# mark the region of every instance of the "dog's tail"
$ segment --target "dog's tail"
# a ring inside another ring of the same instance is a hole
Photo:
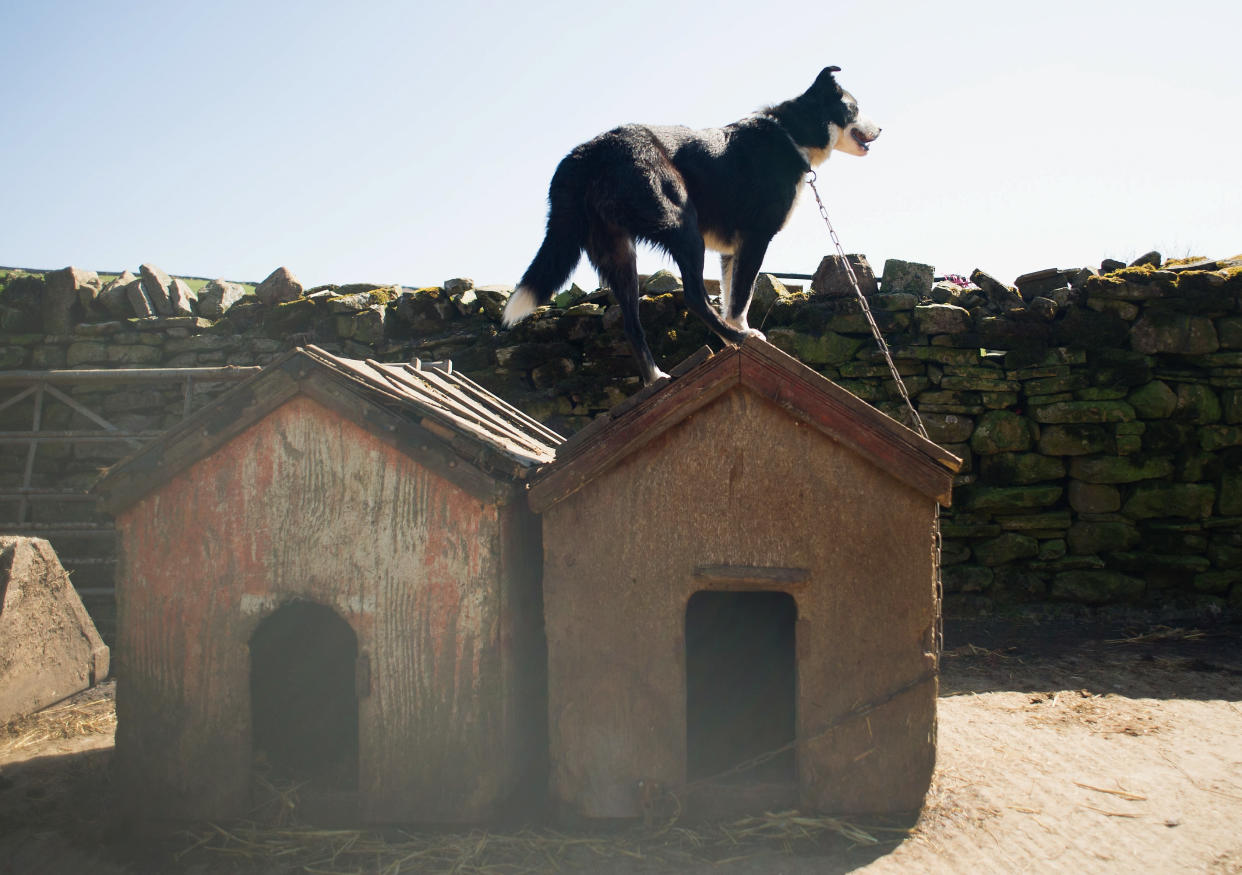
[[[502,318],[505,327],[512,326],[539,307],[549,303],[577,266],[586,241],[587,221],[583,194],[577,184],[578,170],[577,163],[571,155],[561,163],[553,177],[549,195],[549,211],[546,235],[538,251],[506,305]]]

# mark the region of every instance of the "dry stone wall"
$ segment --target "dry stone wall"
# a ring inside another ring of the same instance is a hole
[[[935,281],[931,266],[889,261],[878,280],[862,256],[848,256],[931,436],[966,460],[942,526],[946,611],[958,614],[1003,611],[1018,605],[1077,611],[1106,606],[1216,612],[1242,610],[1242,259],[1165,263],[1154,253],[1129,266],[1107,260],[1099,269],[1043,270],[1007,285],[982,272]],[[638,388],[636,369],[620,328],[620,314],[605,292],[569,288],[549,307],[508,331],[499,322],[509,289],[456,279],[422,290],[365,284],[306,289],[283,267],[259,285],[177,280],[148,265],[110,280],[73,268],[44,275],[11,274],[0,280],[0,367],[7,369],[175,367],[264,364],[292,346],[313,342],[345,356],[453,361],[455,367],[560,431],[573,432]],[[776,345],[893,416],[904,418],[898,396],[838,258],[828,257],[806,289],[761,276],[749,319]],[[643,318],[655,355],[667,367],[715,338],[686,310],[678,278],[663,272],[644,279]],[[103,409],[133,429],[166,427],[184,412],[180,400],[153,386],[96,396]],[[80,485],[100,466],[99,449],[63,459],[45,476]],[[0,412],[0,428],[22,428],[20,405]],[[6,454],[0,477],[13,481],[20,463]]]

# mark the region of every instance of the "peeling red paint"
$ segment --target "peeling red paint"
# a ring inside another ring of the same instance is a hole
[[[288,598],[306,598],[331,607],[350,624],[371,663],[373,694],[360,702],[360,791],[367,809],[392,819],[475,819],[513,782],[516,765],[494,754],[517,743],[503,735],[506,688],[499,639],[509,573],[503,561],[504,523],[499,512],[311,398],[297,396],[129,507],[116,519],[124,554],[118,590],[119,650],[126,668],[119,695],[118,759],[138,781],[176,786],[211,814],[228,809],[246,792],[249,764],[249,639],[260,620]]]

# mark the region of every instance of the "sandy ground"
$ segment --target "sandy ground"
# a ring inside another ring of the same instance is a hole
[[[764,838],[738,838],[729,846],[720,837],[745,832],[631,831],[609,837],[578,836],[551,853],[544,832],[539,856],[487,856],[516,837],[475,833],[448,838],[479,850],[460,871],[532,871],[635,872],[658,871],[742,873],[923,872],[1179,872],[1242,873],[1242,629],[1237,625],[1198,629],[1155,627],[1125,630],[950,624],[940,699],[938,768],[926,805],[914,826],[856,822],[875,845],[827,828],[824,820],[764,826]],[[38,715],[0,730],[0,873],[179,873],[341,871],[449,871],[446,857],[339,853],[264,858],[237,854],[239,840],[216,837],[208,827],[141,845],[125,839],[110,821],[109,759],[114,725],[109,686],[77,702],[83,716],[70,723]],[[204,837],[205,845],[181,854]]]

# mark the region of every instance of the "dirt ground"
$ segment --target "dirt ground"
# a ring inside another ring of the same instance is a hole
[[[924,809],[913,825],[775,815],[722,825],[665,824],[588,834],[558,832],[544,827],[521,831],[425,834],[328,831],[242,824],[206,825],[143,843],[125,837],[112,821],[109,764],[115,722],[110,684],[0,730],[0,873],[123,873],[488,871],[799,873],[869,872],[1175,872],[1242,873],[1242,628],[1239,624],[1175,628],[949,622],[942,676],[937,772]]]

